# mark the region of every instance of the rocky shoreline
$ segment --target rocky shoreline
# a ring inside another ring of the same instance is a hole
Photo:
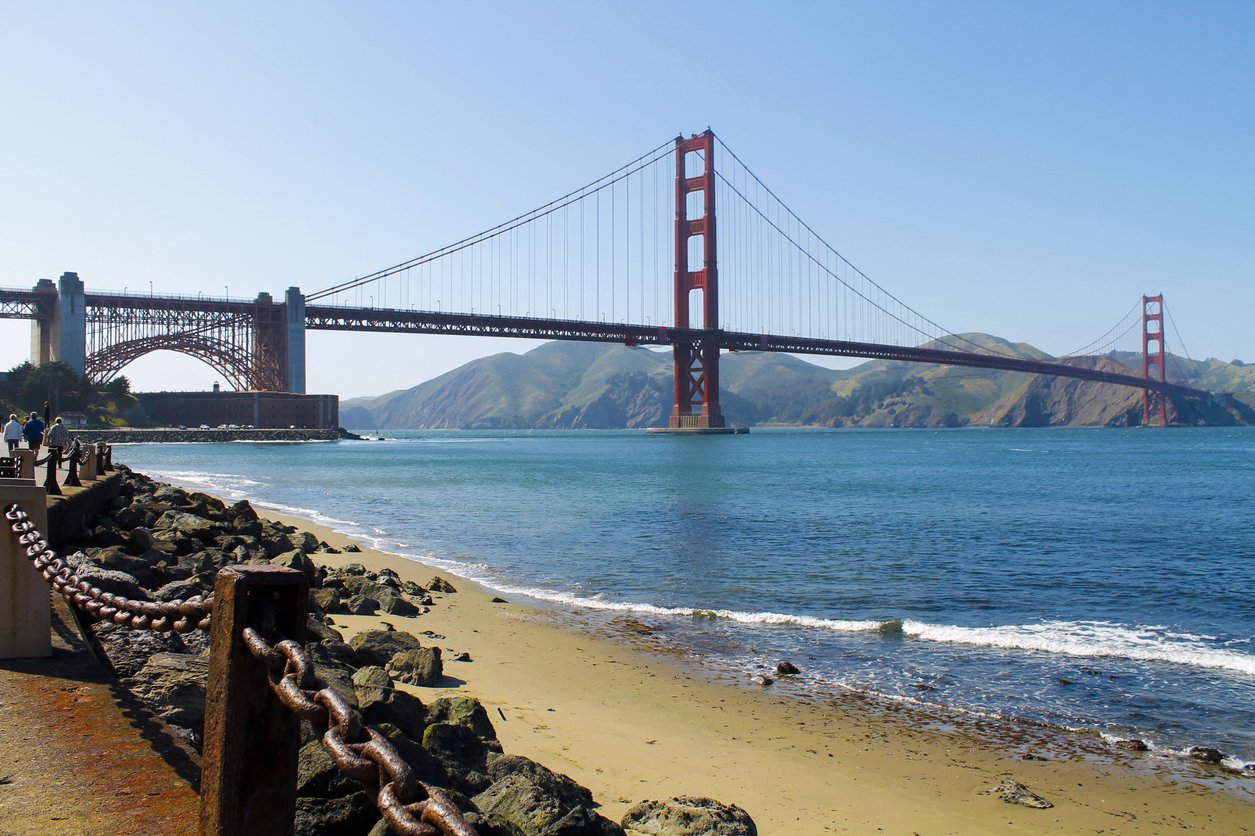
[[[705,798],[684,797],[640,802],[617,823],[601,816],[591,792],[571,779],[525,757],[505,753],[485,707],[468,696],[446,696],[427,702],[396,683],[424,687],[441,684],[445,660],[472,663],[470,654],[434,643],[455,641],[430,631],[416,632],[434,642],[421,643],[414,630],[398,630],[385,621],[344,641],[331,615],[386,615],[392,619],[417,619],[458,592],[438,575],[422,586],[387,569],[372,571],[355,562],[329,569],[317,556],[343,553],[306,531],[259,517],[246,500],[229,506],[216,498],[163,484],[123,468],[124,486],[111,508],[62,550],[81,578],[106,591],[137,600],[169,601],[211,592],[218,570],[233,563],[283,565],[305,573],[311,588],[307,646],[321,676],[395,745],[423,781],[446,790],[482,836],[576,836],[582,834],[641,836],[754,836],[757,827],[744,809]],[[194,749],[200,751],[208,660],[208,635],[198,630],[184,635],[135,630],[107,622],[94,622],[89,627],[123,686]],[[296,835],[390,834],[366,789],[341,773],[306,722],[299,759]]]
[[[154,443],[217,443],[239,441],[275,442],[280,441],[300,442],[306,441],[364,440],[362,436],[341,428],[179,428],[122,428],[118,429],[83,429],[74,431],[74,436],[87,441],[104,441],[111,444]]]

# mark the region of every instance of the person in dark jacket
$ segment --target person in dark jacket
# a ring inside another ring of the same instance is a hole
[[[44,422],[39,419],[36,413],[32,412],[29,418],[23,426],[23,434],[27,441],[28,447],[38,456],[39,451],[42,444],[45,426]]]

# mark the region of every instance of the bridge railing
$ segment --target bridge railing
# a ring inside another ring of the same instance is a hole
[[[210,641],[199,818],[201,834],[220,836],[292,832],[295,817],[296,775],[301,720],[309,721],[318,732],[323,746],[344,773],[365,785],[393,832],[426,836],[475,836],[476,832],[444,792],[417,779],[412,768],[382,733],[366,724],[359,712],[321,678],[303,644],[308,616],[308,582],[302,572],[282,566],[232,565],[219,570],[212,595],[162,602],[132,600],[97,588],[49,546],[43,532],[47,527],[46,491],[18,474],[34,456],[0,459],[0,505],[7,523],[0,535],[0,579],[19,605],[0,613],[0,659],[49,656],[51,620],[46,591],[49,587],[87,617],[154,632],[208,630]],[[108,447],[88,448],[95,464],[112,467]],[[55,468],[60,451],[39,460]]]

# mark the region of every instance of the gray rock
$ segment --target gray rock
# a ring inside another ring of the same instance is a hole
[[[247,500],[240,500],[225,509],[225,515],[232,520],[258,521],[258,516],[255,511]]]
[[[603,834],[607,836],[622,836],[623,829],[593,812],[591,793],[572,780],[526,758],[515,756],[505,756],[494,760],[491,770],[493,781],[489,787],[474,797],[473,802],[488,823],[525,836],[575,836],[579,834]]]
[[[359,783],[345,774],[338,766],[318,739],[302,746],[298,754],[298,764],[296,792],[298,796],[326,798],[344,797],[362,788]]]
[[[375,728],[388,739],[401,756],[413,769],[417,778],[430,784],[443,787],[448,787],[451,781],[448,770],[429,752],[394,725],[386,722],[375,724]]]
[[[396,653],[386,664],[386,670],[396,680],[409,684],[427,687],[435,686],[439,683],[443,675],[441,651],[438,647],[424,648]]]
[[[102,548],[121,546],[126,543],[126,539],[118,529],[102,525],[94,528],[82,534],[77,538],[77,542],[89,547]]]
[[[287,540],[292,549],[308,553],[316,552],[319,548],[319,542],[313,534],[308,532],[295,532],[287,535]]]
[[[185,580],[177,580],[165,584],[152,592],[152,600],[166,602],[187,599],[202,593],[202,589],[198,584]]]
[[[379,604],[380,609],[384,612],[401,617],[409,617],[419,615],[421,611],[412,603],[396,593],[389,591],[379,595],[376,599]]]
[[[663,800],[644,801],[631,808],[622,820],[623,829],[632,836],[757,836],[756,825],[746,811],[734,805],[726,804],[709,798],[681,796]]]
[[[343,602],[343,611],[348,614],[353,615],[371,615],[378,611],[379,607],[378,602],[363,595],[353,595]]]
[[[101,568],[92,564],[85,564],[78,567],[75,571],[81,581],[86,581],[105,592],[109,592],[133,600],[150,600],[147,591],[143,589],[136,578],[129,573]]]
[[[432,599],[429,592],[420,585],[413,581],[405,580],[400,583],[400,591],[417,604],[424,605],[428,605],[432,604]]]
[[[1054,806],[1051,802],[1038,795],[1025,786],[1011,779],[1006,779],[988,792],[1001,797],[1004,802],[1036,809],[1048,809]]]
[[[398,653],[421,649],[420,641],[409,633],[400,631],[370,630],[355,635],[348,641],[362,664],[369,665],[386,666],[392,657]]]
[[[786,660],[785,660],[778,663],[776,667],[776,674],[782,676],[799,674],[800,671],[794,664]]]
[[[134,554],[142,554],[149,549],[153,549],[158,542],[150,529],[140,526],[131,529],[127,535],[127,543],[129,547]]]
[[[387,723],[394,725],[412,739],[422,738],[426,713],[425,708],[418,698],[404,691],[396,689],[386,671],[377,666],[366,666],[353,673],[352,681],[359,709],[365,721],[372,724]]]
[[[1225,757],[1225,754],[1219,750],[1211,747],[1192,746],[1187,750],[1186,754],[1189,759],[1208,764],[1217,765],[1221,763]]]
[[[468,727],[447,723],[435,723],[427,726],[422,732],[422,747],[444,766],[450,776],[452,789],[473,794],[484,791],[492,783],[487,775],[489,750],[481,740]]]
[[[365,792],[360,791],[344,798],[312,798],[298,797],[296,801],[296,814],[292,836],[349,836],[367,832],[380,817],[377,809]]]
[[[448,581],[439,576],[434,576],[427,586],[428,590],[433,592],[452,593],[458,592]]]
[[[325,613],[334,613],[339,611],[341,606],[341,598],[338,590],[333,588],[317,588],[311,590],[310,595],[316,605]]]
[[[498,738],[487,712],[475,698],[456,696],[437,699],[427,706],[426,723],[451,723],[464,726],[472,730],[482,741],[495,743]]]
[[[125,678],[132,676],[143,667],[151,656],[158,653],[189,653],[182,635],[172,632],[156,632],[136,629],[106,621],[98,621],[91,624],[91,629],[118,677]]]
[[[151,656],[137,672],[121,683],[156,715],[178,730],[199,750],[200,738],[204,724],[205,686],[208,670],[208,658],[186,654],[162,652]]]
[[[128,550],[120,546],[113,546],[104,548],[89,547],[86,551],[92,562],[105,569],[127,573],[132,576],[143,586],[151,586],[155,582],[159,585],[162,580],[160,572],[155,566],[158,560],[164,559],[164,554],[154,560],[149,560],[144,557],[131,554]]]
[[[317,582],[317,568],[305,552],[299,549],[295,549],[273,557],[268,561],[273,565],[294,569],[303,573],[311,586]]]
[[[217,522],[179,510],[170,510],[162,514],[155,524],[153,534],[159,536],[160,531],[176,531],[193,538],[204,541],[224,532],[223,526]]]

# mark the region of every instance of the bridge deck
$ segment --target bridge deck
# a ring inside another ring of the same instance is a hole
[[[6,836],[125,833],[193,834],[197,833],[199,767],[162,727],[126,698],[88,648],[65,604],[58,596],[53,611],[53,657],[46,659],[0,661],[0,711],[5,719],[0,726],[0,832]]]

